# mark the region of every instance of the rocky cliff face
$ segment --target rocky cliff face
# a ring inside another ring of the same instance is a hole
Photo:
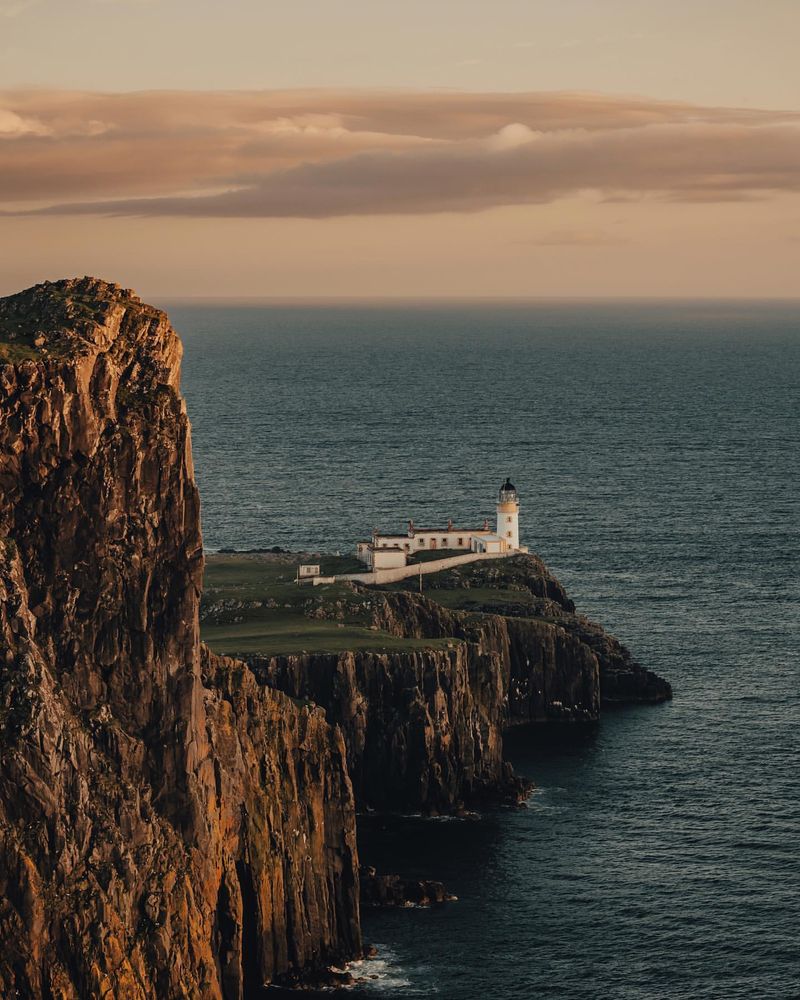
[[[359,806],[401,812],[449,813],[488,799],[518,799],[526,789],[525,783],[516,778],[502,757],[502,729],[507,679],[497,651],[455,641],[450,648],[388,653],[368,652],[271,657],[250,655],[247,659],[259,681],[325,707],[330,721],[338,725],[345,735],[349,768]]]
[[[536,556],[522,556],[502,562],[478,563],[436,577],[428,598],[404,591],[372,593],[371,603],[375,626],[397,637],[451,641],[446,649],[283,656],[247,655],[258,681],[326,707],[328,718],[343,730],[357,802],[364,808],[435,813],[452,812],[490,800],[513,801],[525,793],[526,785],[503,760],[502,733],[506,727],[531,723],[590,723],[598,721],[602,703],[664,700],[672,695],[668,684],[634,662],[626,649],[599,626],[575,614],[572,602]],[[466,611],[451,611],[436,602],[436,588],[485,594],[494,588],[504,596]]]
[[[436,603],[437,590],[463,590],[465,597],[474,592],[485,596],[467,602],[472,616],[499,615],[506,619],[512,635],[532,637],[532,649],[555,642],[559,649],[569,644],[567,638],[592,652],[597,660],[596,706],[583,702],[591,715],[596,715],[600,705],[654,703],[672,698],[671,684],[635,661],[628,649],[596,623],[576,613],[575,606],[560,583],[536,555],[517,555],[501,562],[481,562],[455,568],[428,578],[429,597]],[[526,651],[524,638],[512,655],[511,676],[526,684],[529,666],[535,665]],[[530,712],[524,710],[519,722],[552,717],[555,698],[545,697],[545,712],[541,703],[535,702]],[[545,694],[547,679],[545,675],[542,684],[534,684],[533,689]],[[572,659],[578,647],[574,646],[566,658],[560,655],[560,663]],[[429,616],[426,612],[415,628],[424,629]],[[586,654],[586,649],[578,655],[580,661]],[[547,661],[546,652],[539,654]],[[580,712],[574,719],[581,720]]]
[[[599,716],[598,660],[591,650],[559,626],[492,615],[473,616],[449,611],[424,598],[400,593],[386,594],[378,604],[380,625],[396,635],[452,640],[446,649],[283,656],[246,656],[259,682],[326,707],[329,720],[343,729],[356,799],[362,808],[440,814],[493,801],[518,801],[530,787],[503,761],[502,732],[508,725],[538,721],[594,722]]]
[[[5,997],[242,997],[266,981],[295,975],[359,954],[358,884],[352,792],[341,735],[327,724],[322,711],[257,684],[245,666],[202,651],[197,637],[202,550],[186,413],[179,392],[180,344],[165,315],[116,285],[87,279],[41,285],[0,302],[0,675],[0,991]]]
[[[430,598],[421,597],[409,592],[385,592],[377,606],[376,620],[392,634],[423,638],[455,637],[490,658],[501,678],[498,685],[505,699],[496,716],[502,726],[532,722],[592,722],[598,720],[600,708],[600,664],[590,648],[565,626],[572,616],[568,611],[555,621],[532,617],[535,607],[527,606],[524,616],[515,617],[510,607],[502,606],[502,614],[492,611],[451,611],[436,603],[435,588]],[[544,597],[541,604],[552,613],[552,597]],[[479,574],[487,570],[483,564],[473,564]],[[565,605],[572,606],[564,594]]]

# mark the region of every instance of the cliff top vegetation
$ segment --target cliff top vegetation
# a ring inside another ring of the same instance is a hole
[[[231,654],[261,653],[278,655],[305,652],[392,651],[446,646],[451,640],[399,638],[375,627],[371,594],[344,582],[313,587],[296,583],[297,567],[302,563],[319,563],[323,574],[351,572],[363,567],[347,558],[301,554],[220,553],[207,555],[204,579],[204,593],[201,605],[201,632],[203,640],[216,652]]]
[[[112,307],[117,302],[134,303],[140,308],[157,313],[152,307],[144,306],[133,292],[119,285],[87,277],[41,283],[14,295],[0,299],[0,363],[13,363],[49,356],[61,357],[73,353],[76,347],[92,341],[94,331],[105,323]]]

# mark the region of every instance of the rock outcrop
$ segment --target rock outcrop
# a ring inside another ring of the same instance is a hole
[[[528,656],[525,649],[533,648],[549,634],[566,635],[592,652],[597,660],[597,677],[596,706],[585,702],[590,715],[596,715],[601,705],[663,702],[672,698],[671,686],[667,681],[637,663],[628,649],[596,623],[577,613],[573,602],[542,560],[532,553],[500,561],[480,562],[452,569],[427,579],[427,590],[435,604],[437,590],[463,589],[465,593],[498,593],[491,601],[477,599],[468,603],[473,615],[500,615],[508,620],[510,629],[520,628],[523,636],[529,625],[535,625],[532,647],[523,640],[512,660],[511,673],[524,686],[527,680]],[[512,708],[511,717],[519,716],[518,722],[552,717],[553,698],[546,698],[547,709],[543,713],[541,704],[534,704],[532,711],[519,713]],[[534,689],[545,691],[545,684],[532,684]],[[581,721],[580,713],[573,721]]]
[[[364,866],[360,869],[361,905],[365,908],[389,908],[413,906],[426,907],[455,901],[456,897],[448,893],[443,883],[435,880],[424,880],[404,879],[395,874],[378,874],[374,866]]]
[[[503,726],[532,722],[597,722],[600,710],[601,665],[593,650],[572,629],[574,615],[568,611],[547,619],[532,616],[542,607],[526,605],[524,616],[514,617],[514,607],[489,605],[476,611],[453,611],[438,605],[434,589],[427,598],[408,592],[385,592],[376,607],[376,621],[391,634],[419,638],[456,638],[497,664],[500,679],[496,684],[505,697],[497,716]],[[549,596],[540,601],[549,614],[553,614],[556,606]],[[477,563],[477,573],[486,569],[485,564]],[[506,565],[513,565],[517,560],[506,560]],[[565,606],[572,603],[564,596]],[[516,557],[527,561],[532,557]]]
[[[408,591],[372,591],[371,612],[376,627],[396,637],[448,641],[445,648],[417,649],[389,653],[369,652],[277,656],[246,654],[246,658],[260,682],[325,707],[329,720],[343,729],[357,803],[361,808],[431,814],[452,813],[493,801],[518,802],[530,786],[503,760],[502,733],[507,727],[533,723],[585,724],[598,722],[602,704],[662,701],[672,696],[668,683],[635,663],[626,649],[599,626],[578,615],[560,584],[535,556],[518,556],[502,562],[476,563],[432,578],[428,597]],[[436,602],[436,588],[486,592],[494,587],[505,596],[464,611],[452,611]],[[518,597],[507,596],[510,583]]]
[[[165,315],[114,284],[84,279],[45,284],[0,302],[0,339],[14,363],[0,363],[0,941],[0,994],[11,997],[238,998],[256,993],[263,982],[292,979],[360,954],[358,883],[353,797],[341,734],[326,722],[324,712],[257,683],[247,666],[200,649],[197,613],[203,561],[187,416],[179,391],[181,346]]]

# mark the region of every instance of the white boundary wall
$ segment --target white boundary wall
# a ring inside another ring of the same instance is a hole
[[[314,585],[326,584],[338,581],[346,580],[369,584],[390,583],[413,577],[437,572],[463,564],[491,559],[507,558],[528,550],[521,548],[501,553],[467,553],[461,556],[457,556],[394,568],[385,569],[362,573],[340,575],[333,577],[317,577],[313,578]]]

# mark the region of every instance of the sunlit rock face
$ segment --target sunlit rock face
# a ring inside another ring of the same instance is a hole
[[[245,665],[202,651],[197,633],[202,560],[198,494],[193,475],[188,420],[179,390],[181,345],[166,316],[118,286],[89,278],[43,284],[0,302],[0,922],[0,993],[5,996],[223,997],[236,999],[265,981],[298,976],[359,954],[358,883],[353,797],[342,736],[326,722],[322,709],[300,706],[280,692],[258,685]]]

